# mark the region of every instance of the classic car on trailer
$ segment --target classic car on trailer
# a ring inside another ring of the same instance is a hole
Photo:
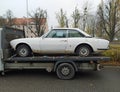
[[[100,62],[103,61],[109,61],[110,59],[109,57],[97,56],[88,57],[72,56],[67,55],[47,56],[44,55],[40,56],[36,56],[22,57],[18,57],[14,51],[12,49],[9,43],[12,39],[14,44],[14,40],[16,42],[14,39],[20,38],[24,38],[24,31],[16,29],[10,28],[6,28],[6,27],[4,28],[0,28],[0,71],[3,76],[7,70],[11,70],[11,71],[15,69],[44,69],[48,71],[49,72],[56,72],[58,78],[63,79],[69,79],[74,78],[76,72],[80,70],[100,70],[102,68]],[[40,39],[46,40],[46,41],[51,39],[52,41],[52,38],[50,38],[46,35],[50,35],[48,34],[45,35],[40,38],[37,39]],[[93,39],[95,38],[85,37],[84,38],[84,39],[89,39],[87,38]],[[62,34],[61,32],[58,34],[57,35],[61,36]],[[17,42],[21,42],[23,40],[21,39],[17,39],[21,41],[19,41]],[[29,42],[29,40],[25,40],[25,42]],[[57,44],[62,44],[60,43],[56,41]],[[60,38],[57,40],[61,41]],[[52,48],[49,44],[50,49]],[[106,41],[108,45],[108,41],[105,40]],[[34,43],[40,44],[37,42]],[[64,39],[63,41],[64,44]],[[85,41],[88,42],[87,40]],[[22,46],[24,45],[19,45]],[[106,47],[107,49],[107,44]],[[28,37],[27,39],[29,39]],[[34,38],[36,39],[38,38]],[[55,39],[57,39],[56,37]],[[65,38],[61,38],[63,39]],[[68,37],[67,39],[69,39]],[[72,39],[71,37],[70,39]],[[77,39],[76,37],[75,39]],[[66,44],[66,41],[65,42]]]

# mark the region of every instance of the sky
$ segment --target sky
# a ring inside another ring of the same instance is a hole
[[[66,13],[68,18],[70,18],[70,17],[76,6],[77,6],[77,8],[81,11],[79,12],[83,12],[83,9],[86,3],[90,9],[89,12],[91,13],[95,13],[95,12],[97,9],[98,4],[102,1],[100,0],[28,0],[28,9],[28,10],[31,14],[33,10],[34,11],[38,8],[40,8],[46,10],[47,10],[48,16],[48,25],[49,27],[53,26],[51,27],[55,27],[59,24],[57,24],[56,13],[59,12],[60,9],[62,8]],[[16,17],[22,18],[27,16],[26,2],[27,0],[0,0],[0,16],[4,16],[7,10],[9,9],[14,13],[12,14]]]

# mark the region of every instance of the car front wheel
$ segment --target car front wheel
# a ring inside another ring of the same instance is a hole
[[[16,52],[18,56],[22,57],[26,57],[30,55],[30,48],[26,45],[22,44],[24,45],[19,45],[17,48]]]

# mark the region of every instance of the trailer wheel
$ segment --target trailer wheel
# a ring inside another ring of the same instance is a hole
[[[74,65],[72,65],[68,63],[63,63],[59,65],[58,66],[56,70],[56,71],[58,78],[65,80],[66,79],[72,79],[75,75],[75,70],[73,66]]]
[[[82,57],[86,57],[90,55],[92,50],[91,49],[89,46],[85,45],[80,45],[82,46],[79,46],[76,53],[78,53],[76,54]]]
[[[3,77],[5,74],[5,72],[2,71],[1,74]]]
[[[17,48],[16,52],[18,56],[22,57],[26,57],[30,55],[30,48],[26,45],[22,44],[24,45],[19,45]]]

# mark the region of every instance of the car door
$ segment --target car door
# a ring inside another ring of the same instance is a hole
[[[67,39],[67,30],[61,29],[55,29],[51,31],[50,31],[46,37],[43,37],[43,38],[40,43],[41,53],[47,53],[51,54],[58,53],[65,53],[66,52],[67,42],[68,42]]]
[[[81,43],[85,42],[85,35],[76,30],[70,29],[68,31],[68,44],[66,50],[71,53],[74,53],[75,48]]]

